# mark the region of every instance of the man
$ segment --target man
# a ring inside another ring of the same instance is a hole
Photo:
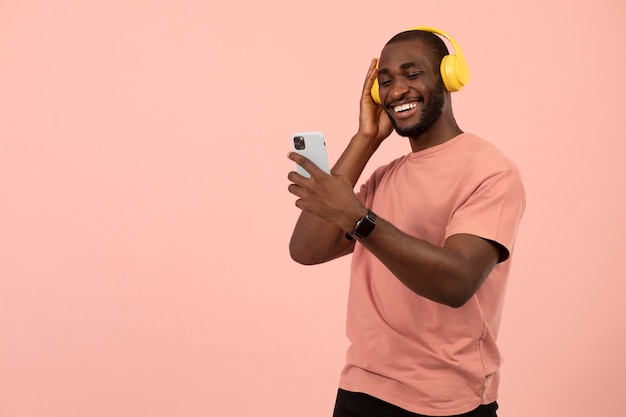
[[[351,343],[341,376],[334,416],[496,416],[500,358],[496,342],[513,245],[525,202],[524,189],[517,168],[487,141],[459,129],[453,114],[450,95],[443,83],[439,64],[448,53],[444,42],[430,31],[412,30],[395,35],[384,47],[378,62],[372,61],[362,90],[358,130],[328,176],[300,154],[290,153],[288,157],[311,173],[311,179],[289,172],[289,191],[297,197],[296,206],[302,210],[289,245],[292,258],[302,264],[318,264],[353,252],[346,332]],[[376,170],[356,195],[353,191],[359,177],[371,156],[394,129],[399,135],[408,137],[412,152]],[[380,105],[369,94],[376,79],[379,83]]]

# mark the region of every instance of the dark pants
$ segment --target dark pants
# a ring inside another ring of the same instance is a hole
[[[339,389],[335,407],[333,417],[427,417],[420,414],[413,413],[366,394],[351,392]],[[481,405],[477,408],[469,412],[449,417],[497,417],[496,411],[498,408],[497,402],[485,405]]]

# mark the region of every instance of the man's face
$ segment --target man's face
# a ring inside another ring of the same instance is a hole
[[[431,128],[441,115],[444,108],[446,93],[438,72],[436,72],[425,51],[422,41],[407,41],[388,45],[384,48],[379,61],[379,73],[378,78],[380,90],[381,103],[389,116],[396,131],[399,135],[412,138],[416,138]]]

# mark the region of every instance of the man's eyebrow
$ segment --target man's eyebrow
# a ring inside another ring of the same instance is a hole
[[[405,63],[400,66],[400,69],[404,70],[407,69],[415,67],[419,67],[420,65],[416,62],[407,62],[409,63]]]
[[[406,70],[410,68],[419,67],[421,66],[416,62],[408,62],[401,65],[400,66],[400,70]],[[387,68],[381,68],[383,69],[379,69],[379,74],[386,74],[390,72],[391,71]]]

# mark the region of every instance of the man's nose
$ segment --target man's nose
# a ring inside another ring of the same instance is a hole
[[[390,97],[395,100],[396,100],[402,97],[408,92],[409,88],[408,84],[405,83],[400,80],[398,80],[393,83],[389,92]]]

